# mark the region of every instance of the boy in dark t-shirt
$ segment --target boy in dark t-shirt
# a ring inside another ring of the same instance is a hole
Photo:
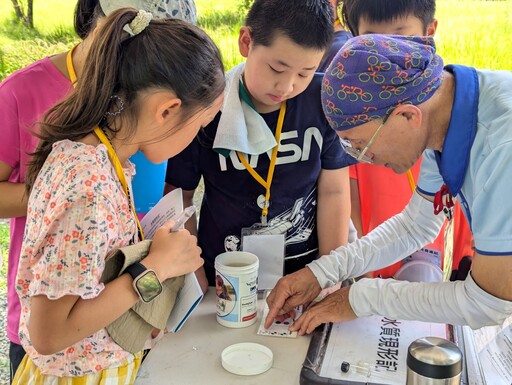
[[[245,25],[239,32],[239,52],[248,60],[226,73],[227,84],[222,112],[205,128],[185,151],[169,160],[166,180],[168,190],[180,187],[184,190],[184,204],[191,204],[194,190],[203,176],[205,189],[198,229],[198,242],[203,251],[204,265],[209,285],[215,285],[214,258],[224,251],[240,249],[243,242],[242,229],[252,228],[252,235],[284,234],[284,272],[289,273],[299,269],[317,257],[347,242],[350,210],[350,202],[347,165],[353,163],[344,152],[336,135],[324,117],[320,101],[321,75],[315,72],[332,39],[333,12],[328,0],[298,0],[291,2],[276,0],[256,0],[248,14]],[[194,222],[190,221],[188,229],[194,231]]]

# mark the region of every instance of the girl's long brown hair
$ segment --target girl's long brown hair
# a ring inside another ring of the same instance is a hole
[[[200,29],[186,22],[176,19],[153,20],[141,33],[135,36],[130,36],[122,29],[137,16],[137,9],[123,8],[111,14],[97,32],[84,65],[82,76],[70,96],[49,110],[42,119],[38,136],[40,141],[27,170],[26,184],[27,192],[31,189],[39,171],[50,153],[54,143],[65,139],[78,140],[88,136],[104,118],[107,112],[118,107],[111,97],[115,94],[124,100],[123,122],[130,122],[127,133],[134,129],[139,111],[137,96],[140,91],[153,88],[173,91],[181,100],[184,113],[180,117],[183,122],[200,110],[211,105],[224,89],[224,69],[219,51],[211,39]],[[115,137],[116,130],[112,128],[109,137]]]

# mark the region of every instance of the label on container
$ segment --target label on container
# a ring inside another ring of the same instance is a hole
[[[217,316],[220,322],[228,327],[227,323],[233,323],[233,327],[242,326],[247,326],[255,322],[257,313],[257,268],[255,271],[245,272],[239,276],[224,274],[220,271],[216,271],[216,282]]]

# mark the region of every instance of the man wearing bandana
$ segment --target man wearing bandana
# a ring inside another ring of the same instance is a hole
[[[426,37],[407,37],[392,35],[365,35],[350,39],[338,53],[323,79],[322,104],[329,123],[338,133],[347,153],[361,161],[391,168],[398,173],[403,173],[424,153],[416,191],[404,211],[381,225],[364,237],[345,247],[341,247],[311,263],[305,268],[281,279],[267,300],[270,310],[265,325],[299,304],[310,303],[323,288],[332,286],[339,281],[388,266],[435,239],[456,198],[460,202],[471,228],[476,250],[471,271],[465,281],[434,283],[412,283],[387,279],[364,279],[331,294],[304,312],[290,329],[309,334],[321,323],[347,321],[359,317],[379,315],[397,319],[467,325],[473,328],[501,324],[512,312],[512,201],[508,199],[512,183],[512,73],[508,71],[485,71],[458,65],[443,66],[442,60],[436,53],[433,39]]]

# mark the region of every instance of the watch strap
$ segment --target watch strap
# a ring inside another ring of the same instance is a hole
[[[144,265],[139,262],[136,262],[131,265],[127,267],[126,268],[124,272],[130,274],[130,275],[134,280],[143,273],[148,269],[144,266]]]

